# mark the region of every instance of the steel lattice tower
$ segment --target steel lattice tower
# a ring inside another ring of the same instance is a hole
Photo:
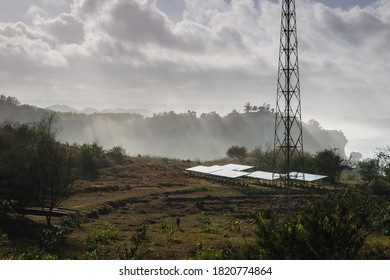
[[[279,56],[276,109],[273,160],[274,176],[281,176],[284,186],[290,188],[292,179],[304,179],[303,168],[303,144],[301,112],[300,89],[298,59],[298,47],[295,0],[282,0],[281,27]],[[292,166],[292,159],[294,158],[294,166]]]

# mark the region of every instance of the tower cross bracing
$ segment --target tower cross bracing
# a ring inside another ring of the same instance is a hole
[[[301,115],[300,85],[299,76],[298,51],[298,43],[297,32],[295,0],[282,0],[281,24],[279,53],[278,72],[275,126],[273,165],[275,174],[279,175],[282,180],[285,187],[290,187],[292,179],[304,179],[303,166],[304,163],[302,126]],[[292,171],[298,171],[293,173],[294,175],[290,175]]]

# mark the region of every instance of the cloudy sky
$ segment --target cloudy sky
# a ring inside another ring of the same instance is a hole
[[[275,0],[31,0],[1,0],[0,21],[0,94],[15,96],[24,103],[45,106],[56,104],[66,104],[79,109],[94,107],[98,109],[117,107],[128,108],[146,108],[157,112],[166,110],[207,112],[214,110],[224,115],[233,109],[242,110],[244,102],[260,105],[265,102],[274,105],[276,96],[276,84],[281,4]],[[296,0],[297,9],[302,108],[304,122],[314,117],[322,124],[330,124],[336,119],[375,117],[389,117],[390,91],[390,0]]]

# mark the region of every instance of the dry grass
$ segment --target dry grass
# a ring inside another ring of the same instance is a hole
[[[83,224],[66,238],[66,242],[58,249],[59,258],[82,259],[94,258],[109,259],[116,259],[130,256],[124,254],[125,249],[134,246],[137,229],[147,228],[146,234],[147,240],[142,241],[136,251],[131,257],[141,259],[184,259],[194,257],[196,244],[201,243],[218,248],[228,245],[237,252],[248,242],[254,242],[252,221],[248,213],[264,209],[273,209],[284,213],[286,199],[283,191],[269,187],[225,185],[191,177],[185,173],[184,169],[198,164],[196,163],[148,157],[146,158],[128,158],[121,164],[103,169],[99,178],[94,181],[80,180],[76,182],[77,192],[63,203],[62,207],[77,209],[85,220]],[[95,253],[88,249],[88,239],[103,225],[109,225],[118,230],[118,236],[106,243],[98,243]],[[292,192],[292,204],[297,206],[302,205],[304,200],[317,194],[306,190],[297,189]],[[0,240],[1,257],[8,257],[12,255],[18,242]],[[37,224],[44,224],[45,220],[41,217],[26,217]],[[176,217],[180,217],[180,229],[176,225]],[[171,232],[163,228],[164,224],[171,228]],[[53,221],[60,223],[59,218]]]

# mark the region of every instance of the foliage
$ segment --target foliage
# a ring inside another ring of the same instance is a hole
[[[269,212],[259,212],[254,217],[257,230],[256,231],[257,243],[254,250],[253,248],[250,256],[263,259],[352,259],[359,258],[362,249],[367,235],[367,231],[375,227],[376,216],[378,213],[373,199],[364,192],[352,189],[348,189],[335,194],[329,194],[325,199],[317,201],[308,205],[296,216],[283,221]]]
[[[61,132],[58,136],[62,142],[76,143],[88,143],[92,141],[100,141],[109,147],[123,144],[129,154],[145,154],[166,156],[168,150],[170,157],[178,158],[211,159],[219,158],[225,155],[227,148],[237,143],[248,148],[261,144],[264,149],[269,139],[273,139],[274,127],[274,116],[271,109],[266,113],[268,104],[256,103],[257,110],[249,113],[238,113],[221,116],[214,112],[203,114],[198,118],[194,112],[177,113],[171,112],[158,114],[154,117],[144,118],[130,114],[108,114],[98,113],[92,114],[58,113],[58,123],[61,127]],[[339,131],[328,131],[324,129],[316,130],[314,134],[312,127],[308,126],[309,135],[305,139],[305,150],[313,152],[318,151],[327,146],[339,147],[341,152],[347,141],[343,134]],[[27,105],[14,105],[0,101],[0,120],[11,118],[22,123],[40,120],[45,110]],[[126,141],[129,131],[132,131],[131,141]],[[193,147],[203,147],[198,149]]]
[[[379,164],[379,159],[375,158],[376,159],[365,159],[359,162],[358,165],[358,170],[362,180],[364,181],[374,183],[372,184],[377,185],[381,176],[381,172]]]
[[[82,176],[84,176],[89,179],[96,179],[99,174],[99,164],[103,163],[105,152],[103,147],[94,142],[91,144],[84,144],[79,147],[79,163]]]
[[[273,169],[273,152],[270,147],[269,149],[264,150],[263,149],[258,147],[258,148],[253,149],[249,154],[249,156],[254,158],[256,159],[255,163],[256,167],[260,170],[269,171],[271,172]]]
[[[10,209],[21,209],[27,205],[38,206],[48,209],[47,222],[49,226],[51,223],[51,216],[53,208],[58,206],[72,191],[72,184],[74,180],[75,164],[72,158],[70,149],[55,140],[57,130],[55,127],[55,112],[45,114],[39,122],[27,124],[11,123],[5,123],[0,128],[0,200],[2,205],[8,205]]]
[[[229,222],[228,227],[229,231],[236,232],[241,232],[241,227],[242,221],[237,220],[233,220]]]
[[[37,247],[31,247],[26,251],[20,254],[17,258],[20,260],[57,260],[58,258],[57,256],[46,252],[43,250]]]
[[[348,163],[341,155],[338,149],[334,148],[328,148],[316,153],[314,156],[313,162],[315,166],[317,172],[322,175],[326,175],[331,183],[335,183],[339,178],[341,172],[349,167]]]
[[[359,162],[357,168],[362,180],[369,186],[371,187],[374,193],[379,194],[386,194],[390,193],[390,147],[385,148],[376,153],[375,158],[366,159]]]
[[[108,244],[114,240],[117,240],[119,235],[119,231],[112,225],[108,223],[104,223],[104,224],[98,226],[97,229],[92,232],[88,237],[87,243],[92,243],[96,244],[99,243]]]
[[[178,229],[177,226],[175,226],[170,224],[164,223],[166,222],[161,222],[160,225],[160,227],[165,234],[166,236],[167,241],[172,241],[172,240],[174,233],[176,233]]]
[[[192,259],[199,260],[230,260],[235,259],[235,255],[232,251],[231,247],[227,245],[223,249],[219,249],[211,246],[205,245],[202,241],[198,241],[195,246],[196,252],[195,257]]]
[[[212,221],[209,217],[202,215],[203,223],[201,228],[201,232],[205,233],[220,234],[224,232],[223,228],[222,228],[217,224]]]
[[[55,140],[56,130],[54,127],[55,117],[55,113],[51,113],[44,116],[37,126],[37,131],[38,137],[36,149],[36,156],[33,162],[33,170],[35,175],[31,183],[36,185],[33,196],[35,201],[42,209],[47,208],[50,214],[46,216],[48,225],[51,225],[51,214],[54,208],[58,206],[66,198],[70,195],[73,190],[73,182],[75,179],[75,163],[71,157],[71,153],[66,147]]]
[[[86,256],[90,259],[100,259],[101,257],[99,253],[99,247],[101,244],[105,245],[109,244],[113,241],[118,239],[119,233],[118,229],[114,226],[108,223],[104,223],[101,225],[97,226],[97,227],[92,233],[88,235],[86,244],[87,246]]]
[[[130,247],[128,249],[127,244],[124,244],[123,249],[120,246],[118,249],[118,255],[119,259],[124,260],[130,260],[135,259],[138,252],[141,246],[145,243],[149,241],[149,239],[147,236],[147,228],[145,224],[144,226],[136,229],[136,233],[133,235],[131,239],[132,243]]]
[[[75,230],[73,229],[79,228],[82,222],[82,218],[81,218],[80,214],[76,213],[75,214],[65,217],[60,225],[54,225],[46,229],[41,232],[41,249],[47,252],[55,252],[58,248],[58,246],[64,242],[67,235],[71,234]]]
[[[121,162],[126,154],[126,150],[121,146],[116,146],[107,151],[107,155],[112,159],[117,162]]]
[[[232,158],[236,158],[241,161],[247,156],[247,149],[246,147],[234,145],[235,146],[232,146],[227,150],[226,155]]]
[[[36,151],[37,136],[32,125],[13,123],[9,122],[3,124],[0,128],[0,200],[4,210],[8,210],[22,208],[30,202],[33,191],[31,188],[31,179],[35,177],[35,173],[32,171],[34,155]]]
[[[268,113],[272,112],[273,114],[274,110],[275,109],[271,109],[270,104],[263,103],[261,106],[255,106],[257,105],[252,106],[249,102],[246,102],[244,105],[244,111],[245,113],[256,112],[264,112]]]

